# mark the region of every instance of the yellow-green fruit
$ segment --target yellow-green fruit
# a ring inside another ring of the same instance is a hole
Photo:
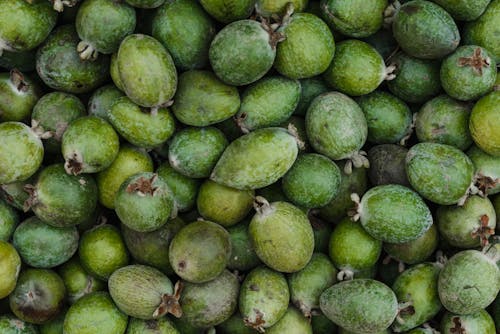
[[[2,273],[0,276],[0,299],[4,298],[10,294],[14,290],[21,266],[21,260],[19,255],[16,250],[11,244],[4,241],[0,241],[0,272]]]
[[[473,107],[469,122],[469,128],[473,139],[477,146],[485,152],[493,156],[500,156],[500,91],[494,91],[479,100]]]

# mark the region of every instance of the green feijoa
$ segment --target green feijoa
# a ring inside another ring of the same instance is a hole
[[[239,190],[222,185],[210,180],[206,180],[200,187],[197,198],[197,209],[201,216],[208,220],[218,223],[223,226],[228,227],[237,224],[251,211],[254,197],[254,190]]]
[[[89,175],[71,175],[66,173],[63,163],[61,163],[48,166],[39,173],[36,183],[32,186],[26,184],[25,189],[30,195],[25,204],[25,209],[31,208],[37,217],[44,222],[55,227],[64,227],[77,225],[89,219],[96,208],[98,193],[98,189],[95,181],[93,177]]]
[[[212,170],[228,145],[228,142],[223,133],[215,127],[209,127],[199,128],[191,127],[182,130],[176,133],[171,140],[169,144],[168,155],[168,159],[171,166],[178,172],[190,178],[204,178],[209,176]]]
[[[288,276],[288,281],[292,303],[300,310],[305,317],[311,318],[313,312],[319,309],[319,297],[324,290],[336,283],[337,271],[328,257],[321,253],[314,253],[308,264],[301,270]]]
[[[252,245],[248,229],[248,222],[242,222],[227,229],[231,239],[231,253],[227,267],[229,269],[244,272],[252,269],[261,263]]]
[[[412,114],[410,108],[403,101],[389,93],[381,91],[376,91],[360,97],[357,101],[365,116],[368,128],[368,141],[377,144],[384,144],[404,142],[411,133],[412,129]]]
[[[198,328],[193,326],[185,320],[186,319],[182,317],[180,318],[170,318],[180,333],[185,334],[213,334],[214,332],[214,328],[202,329],[204,328]]]
[[[236,311],[230,318],[226,320],[222,323],[218,325],[216,329],[217,333],[224,334],[256,334],[259,332],[251,328],[246,326],[240,313]]]
[[[471,333],[494,334],[496,333],[495,324],[490,314],[484,310],[480,310],[472,314],[462,315],[454,314],[450,312],[446,312],[441,320],[441,325],[440,329],[442,334],[465,333]]]
[[[52,92],[45,95],[38,100],[34,107],[31,115],[33,128],[38,133],[44,141],[44,147],[47,152],[57,154],[61,152],[61,142],[62,136],[68,126],[73,120],[86,115],[86,111],[85,107],[78,97],[72,94],[61,92]]]
[[[165,1],[166,0],[125,0],[125,2],[132,6],[137,8],[150,9],[156,8],[162,5]]]
[[[442,306],[438,295],[437,286],[438,276],[440,272],[440,265],[432,263],[422,263],[414,266],[399,275],[393,285],[392,288],[397,297],[400,304],[399,318],[392,324],[392,329],[398,332],[404,332],[422,324],[430,320],[440,311]]]
[[[40,97],[39,88],[37,84],[18,70],[13,68],[10,72],[6,72],[0,73],[0,122],[13,121],[24,121],[28,119],[35,105]]]
[[[337,326],[330,320],[321,312],[317,312],[318,314],[313,315],[311,319],[311,323],[313,331],[313,333],[318,334],[328,334],[337,333]]]
[[[21,51],[19,52],[3,50],[3,52],[0,56],[0,67],[10,70],[16,69],[22,72],[31,72],[35,70],[36,56],[36,49],[28,51]]]
[[[207,282],[215,278],[221,274],[228,263],[231,252],[231,240],[228,232],[221,226],[213,222],[201,220],[191,223],[184,227],[175,235],[170,244],[168,256],[170,263],[176,274],[186,281],[194,283],[200,283]]]
[[[174,168],[173,169],[167,161],[157,168],[156,173],[166,182],[172,193],[175,204],[178,211],[183,212],[189,211],[195,204],[199,186],[199,181],[188,177],[178,172]]]
[[[374,186],[388,184],[398,184],[409,187],[410,185],[406,175],[405,166],[405,160],[408,150],[407,148],[394,144],[384,144],[380,145],[374,146],[368,151],[368,159],[370,162],[370,167],[368,171],[368,176],[370,181]]]
[[[209,50],[209,57],[210,63],[215,73],[221,80],[227,84],[237,86],[246,85],[256,81],[265,75],[272,66],[276,56],[276,45],[278,42],[278,35],[265,29],[259,22],[251,20],[241,20],[230,23],[226,26],[216,35],[211,44]],[[204,0],[200,3],[206,8]],[[225,4],[223,8],[227,8]]]
[[[329,245],[329,256],[336,268],[340,269],[339,278],[352,278],[356,272],[362,271],[372,268],[377,262],[380,256],[382,249],[382,242],[374,238],[364,230],[360,224],[353,222],[348,218],[344,218],[334,229],[331,235]]]
[[[301,88],[299,81],[280,76],[270,76],[257,81],[246,89],[242,96],[241,106],[235,116],[237,124],[244,134],[256,129],[279,125],[290,117],[294,111],[299,101]]]
[[[232,0],[228,2],[219,0],[201,0],[200,3],[203,7],[206,12],[208,13],[218,21],[226,24],[231,22],[248,18],[251,14],[255,6],[256,0]]]
[[[312,77],[323,73],[328,67],[332,61],[335,51],[335,42],[332,34],[326,23],[316,16],[309,13],[296,13],[290,17],[289,21],[277,31],[285,36],[285,40],[278,44],[276,51],[276,59],[274,63],[275,69],[284,76],[294,79],[300,79]]]
[[[185,283],[179,301],[182,307],[182,315],[188,323],[196,327],[205,328],[217,325],[228,319],[236,311],[238,300],[238,296],[240,285],[237,277],[226,269],[221,274],[212,280],[201,284]]]
[[[496,157],[500,157],[500,119],[498,116],[500,109],[500,91],[493,91],[479,100],[473,107],[469,122],[469,128],[473,140],[478,147],[486,153]]]
[[[441,82],[442,86],[448,95],[459,100],[467,101],[476,99],[488,92],[493,88],[497,74],[495,61],[489,55],[488,51],[478,46],[470,45],[458,47],[459,48],[442,62],[440,73]]]
[[[436,213],[436,221],[441,237],[447,241],[451,246],[459,248],[474,248],[486,245],[490,236],[494,233],[497,218],[494,207],[489,199],[478,196],[471,196],[465,202],[464,206],[439,206]]]
[[[106,121],[96,116],[86,116],[76,119],[71,123],[63,134],[61,146],[62,153],[65,160],[65,168],[67,173],[75,175],[82,173],[96,173],[104,170],[110,166],[118,154],[120,145],[118,135],[110,124]]]
[[[339,189],[341,178],[341,172],[338,166],[328,158],[322,155],[314,153],[300,155],[296,160],[294,164],[282,179],[282,185],[285,195],[296,205],[308,208],[315,208],[322,207],[329,203],[335,196]]]
[[[158,319],[152,320],[144,320],[135,318],[131,318],[128,325],[127,330],[124,334],[181,334],[170,320],[164,317]]]
[[[305,123],[305,119],[300,116],[292,115],[285,121],[278,126],[289,130],[289,132],[296,136],[298,145],[299,145],[299,149],[301,153],[306,152],[311,152],[311,147],[308,141]]]
[[[36,217],[31,217],[20,224],[16,229],[13,235],[13,245],[15,246],[24,262],[29,265],[36,268],[53,268],[69,260],[76,252],[78,247],[79,235],[76,227],[63,227],[65,228],[54,227],[43,222]]]
[[[162,317],[166,314],[170,313],[178,317],[182,316],[182,311],[178,302],[179,296],[179,285],[174,286],[169,278],[155,268],[143,265],[129,265],[116,270],[109,278],[108,283],[109,293],[119,309],[126,314],[132,317],[146,320],[155,319]]]
[[[313,77],[300,80],[301,94],[299,101],[295,110],[293,114],[304,116],[311,103],[316,97],[325,92],[329,91],[329,89],[325,82],[319,77]]]
[[[121,43],[118,51],[116,60],[121,83],[127,96],[135,103],[144,107],[159,107],[169,102],[174,96],[177,86],[177,72],[172,58],[168,52],[159,41],[150,36],[139,34],[133,34],[124,38]]]
[[[323,292],[320,298],[320,307],[322,311],[327,317],[338,325],[348,330],[358,333],[375,333],[387,329],[393,322],[398,312],[398,304],[396,296],[390,288],[381,282],[371,279],[355,279],[338,283],[327,289]]]
[[[423,235],[430,227],[433,221],[431,213],[428,207],[421,197],[414,191],[404,186],[393,184],[388,184],[374,187],[367,191],[362,197],[359,203],[359,196],[353,195],[352,198],[357,203],[357,212],[354,217],[355,221],[359,218],[364,229],[373,237],[384,242],[398,243],[402,243],[414,240]]]
[[[465,250],[456,254],[450,258],[441,271],[438,282],[438,290],[440,299],[444,307],[449,311],[458,314],[473,314],[485,308],[493,302],[500,288],[500,270],[495,261],[486,254],[476,250]]]
[[[133,146],[127,145],[121,146],[117,155],[113,162],[104,170],[98,173],[96,179],[99,192],[99,202],[108,209],[115,209],[115,198],[121,184],[128,178],[136,173],[145,172],[153,172],[153,162],[150,156],[144,151]]]
[[[64,91],[70,93],[84,93],[89,92],[103,84],[109,78],[109,57],[105,56],[100,57],[95,61],[85,61],[81,60],[76,49],[79,39],[73,25],[63,25],[54,30],[37,52],[37,58],[36,65],[37,73],[46,85],[53,89]]]
[[[2,272],[2,276],[0,278],[0,300],[6,297],[15,289],[21,267],[21,259],[17,251],[14,246],[9,243],[5,241],[0,240],[0,271]]]
[[[113,82],[120,91],[124,92],[125,90],[122,80],[121,80],[119,71],[118,66],[117,57],[117,53],[114,53],[111,55],[109,72]]]
[[[16,209],[20,210],[24,210],[24,204],[29,197],[29,195],[24,189],[25,185],[32,184],[36,181],[37,172],[30,177],[23,181],[17,181],[6,184],[0,184],[0,197],[9,205]]]
[[[472,139],[469,130],[468,125],[471,109],[469,105],[463,102],[454,99],[446,95],[441,95],[425,103],[416,115],[415,125],[415,129],[417,137],[420,142],[433,142],[450,145],[454,146],[462,150],[467,149],[472,143]]]
[[[0,331],[4,334],[39,334],[39,331],[36,325],[25,322],[18,318],[12,315],[8,314],[0,315]]]
[[[266,330],[266,333],[275,334],[285,333],[294,334],[313,334],[312,325],[311,327],[310,319],[306,317],[302,314],[294,307],[290,306],[285,313],[276,324]]]
[[[281,17],[287,13],[287,9],[292,10],[293,8],[293,12],[304,12],[308,4],[309,0],[291,0],[293,1],[279,0],[277,1],[273,0],[257,0],[255,5],[256,13],[261,16],[267,18],[278,15]],[[288,5],[289,1],[292,5]],[[293,6],[291,8],[286,6]]]
[[[169,246],[174,236],[185,224],[183,220],[177,217],[169,221],[157,230],[150,232],[139,232],[132,230],[122,223],[121,228],[123,238],[127,247],[135,261],[141,264],[152,266],[169,275],[174,273],[168,258]]]
[[[93,334],[97,333],[118,334],[124,334],[127,326],[128,317],[117,308],[110,296],[107,292],[93,292],[83,297],[70,307],[66,315],[63,326],[63,332],[66,334]]]
[[[39,325],[39,328],[40,334],[62,334],[63,332],[63,327],[64,321],[67,311],[67,309],[63,309],[56,318],[53,319],[41,325]]]
[[[344,171],[345,163],[340,161],[339,165],[341,169],[341,180],[338,193],[332,200],[332,201],[318,211],[319,217],[331,223],[338,222],[347,215],[352,206],[351,194],[356,193],[360,195],[364,193],[368,188],[368,182],[366,169],[362,168],[357,168],[351,171],[353,173],[348,174]]]
[[[484,194],[495,194],[500,192],[500,156],[495,157],[484,152],[475,145],[473,145],[466,153],[474,164],[476,176],[474,177],[477,179],[476,183],[480,191]]]
[[[306,214],[302,210],[287,202],[276,202],[270,203],[262,197],[256,197],[255,204],[256,213],[253,217],[249,225],[249,234],[256,253],[261,260],[269,267],[275,270],[282,272],[290,273],[298,271],[305,267],[311,258],[314,250],[314,234]]]
[[[493,0],[489,4],[484,13],[477,19],[465,25],[463,34],[464,44],[467,45],[478,45],[488,50],[497,63],[500,62],[500,47],[498,31],[498,21],[500,18],[500,2]],[[475,5],[478,2],[474,2]]]
[[[441,91],[440,74],[440,68],[441,62],[437,60],[427,60],[415,58],[403,52],[398,52],[390,61],[390,65],[395,67],[394,73],[395,78],[387,82],[387,86],[392,93],[406,102],[411,103],[422,103],[426,102]]]
[[[35,324],[41,324],[51,320],[57,316],[61,311],[64,305],[65,289],[64,282],[54,271],[46,269],[26,269],[20,273],[16,287],[9,297],[10,308],[17,317],[24,321]]]
[[[85,232],[81,237],[79,248],[79,258],[84,269],[91,275],[103,280],[107,280],[112,273],[116,270],[127,265],[129,261],[128,253],[122,237],[117,228],[111,225],[106,224],[97,226]]]
[[[491,0],[482,0],[471,2],[466,1],[468,0],[435,0],[434,2],[444,8],[455,20],[464,21],[473,21],[479,18],[483,13],[486,9]]]
[[[461,151],[455,147],[443,144],[426,142],[427,143],[419,143],[410,148],[406,158],[406,163],[405,167],[409,181],[413,188],[423,197],[435,203],[442,205],[451,205],[461,202],[473,180],[474,167],[470,159]]]
[[[425,323],[423,327],[415,328],[405,333],[410,334],[436,334],[441,332],[437,332],[434,328],[430,327],[430,325],[426,324]]]
[[[420,263],[429,258],[434,252],[438,246],[439,238],[438,229],[434,223],[422,236],[414,240],[403,243],[384,243],[383,248],[392,258],[407,264],[413,264]]]
[[[9,205],[4,200],[0,199],[0,241],[9,241],[16,227],[19,222],[19,215],[15,209]]]
[[[134,8],[127,4],[110,0],[88,0],[83,2],[79,7],[75,22],[76,31],[81,40],[77,47],[81,59],[86,60],[96,60],[98,53],[109,54],[117,51],[122,40],[128,35],[134,32],[136,24],[136,13]],[[107,24],[102,24],[104,19]]]
[[[102,118],[109,121],[108,117],[109,111],[114,101],[125,94],[113,84],[109,84],[104,86],[103,86],[93,92],[89,99],[88,104],[88,111],[89,115],[94,115]]]
[[[88,294],[97,291],[105,290],[105,283],[97,279],[86,272],[80,263],[78,257],[73,257],[72,259],[66,262],[61,266],[59,267],[58,272],[65,285],[67,294],[66,297],[70,304],[74,304],[78,300]]]
[[[338,334],[360,334],[357,332],[355,332],[347,330],[343,328],[339,328]],[[379,331],[375,333],[374,331],[373,334],[389,334],[393,333],[388,329],[384,329],[386,330]],[[435,333],[430,333],[433,334]],[[372,333],[371,331],[370,333]]]
[[[395,38],[399,44],[403,51],[415,57],[423,59],[439,59],[447,55],[455,50],[459,44],[460,40],[460,35],[457,27],[453,19],[448,12],[438,5],[432,2],[423,0],[415,0],[404,3],[393,18],[392,29]]]
[[[382,26],[384,19],[384,11],[388,4],[388,0],[379,0],[367,2],[362,0],[350,1],[342,0],[344,1],[322,0],[321,5],[322,15],[326,22],[335,30],[347,36],[358,38],[370,36],[379,30]]]
[[[226,84],[219,79],[211,71],[194,70],[184,72],[180,75],[178,89],[174,98],[174,103],[171,108],[177,119],[186,124],[194,126],[206,126],[217,123],[229,118],[235,114],[240,106],[240,97],[237,88]]]
[[[239,309],[243,318],[245,325],[261,332],[272,326],[281,319],[285,313],[289,304],[290,294],[288,285],[284,275],[264,266],[259,266],[248,273],[241,286],[239,297]]]
[[[2,2],[0,9],[0,22],[2,22],[0,29],[0,57],[2,54],[3,50],[12,51],[27,51],[35,48],[45,40],[55,25],[57,20],[57,12],[53,11],[49,2],[44,0],[27,1],[23,0],[7,0]]]
[[[177,68],[184,70],[203,68],[208,64],[208,52],[210,44],[216,32],[215,25],[213,21],[198,2],[193,0],[178,0],[176,1],[168,1],[157,10],[152,22],[152,36],[162,43],[172,56],[174,62]]]
[[[281,128],[272,127],[270,128],[258,129],[238,138],[229,144],[217,162],[210,176],[210,179],[220,184],[238,189],[255,189],[267,186],[275,182],[280,178],[291,168],[298,154],[298,147],[296,138],[286,130]]]

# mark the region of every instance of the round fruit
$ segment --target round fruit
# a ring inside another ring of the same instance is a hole
[[[157,168],[156,173],[166,182],[172,193],[176,208],[181,212],[189,211],[195,204],[199,186],[199,181],[188,177],[178,172],[167,162],[162,164]]]
[[[500,91],[493,91],[479,100],[474,106],[470,117],[469,126],[470,132],[474,141],[479,148],[488,154],[496,157],[500,157],[500,119],[498,116],[500,109]]]
[[[294,307],[289,307],[284,315],[277,323],[267,330],[266,329],[266,333],[271,334],[289,333],[290,334],[313,334],[312,326],[309,319],[305,317]]]
[[[2,273],[0,280],[0,300],[6,297],[15,289],[21,266],[21,259],[18,253],[14,247],[9,243],[5,241],[0,241],[0,270]]]
[[[9,72],[0,73],[0,121],[25,121],[30,115],[32,110],[39,98],[39,88],[37,84],[18,70],[14,69]]]
[[[89,115],[93,115],[98,116],[108,121],[109,110],[116,99],[120,97],[124,96],[124,93],[113,84],[110,84],[103,86],[94,91],[88,102],[88,111]]]
[[[468,333],[496,334],[495,325],[493,320],[489,314],[485,310],[481,310],[473,314],[467,315],[459,315],[448,312],[446,312],[442,318],[441,323],[441,334]]]
[[[70,304],[74,304],[78,300],[86,295],[96,291],[100,291],[105,289],[105,283],[88,274],[82,267],[78,258],[75,257],[65,263],[57,270],[65,285],[67,293],[67,298]]]

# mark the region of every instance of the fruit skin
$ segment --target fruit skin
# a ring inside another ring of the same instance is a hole
[[[419,143],[410,148],[406,158],[406,172],[411,185],[421,196],[435,203],[442,205],[450,205],[458,203],[466,193],[472,181],[474,172],[474,166],[468,157],[460,150],[452,146],[436,143]]]
[[[371,184],[375,186],[387,184],[399,184],[410,188],[410,185],[406,175],[405,166],[405,160],[408,150],[407,148],[394,144],[380,144],[382,145],[373,146],[368,152],[368,159],[370,162],[370,167],[368,170],[368,176]]]
[[[490,155],[486,153],[481,150],[474,144],[466,153],[474,164],[476,176],[489,178],[492,180],[496,180],[500,178],[500,156],[496,157]],[[488,185],[485,190],[486,190],[486,194],[495,194],[500,192],[500,182],[497,182],[496,185]]]
[[[16,210],[12,207],[6,202],[0,199],[0,241],[8,242],[10,239],[16,227],[19,222],[19,216]],[[1,187],[0,190],[1,193]]]
[[[62,265],[58,268],[58,273],[63,280],[66,288],[66,296],[69,303],[73,304],[78,300],[88,294],[97,291],[105,290],[105,283],[88,274],[81,265],[78,257],[74,257]]]
[[[480,310],[474,314],[466,315],[459,315],[448,312],[446,312],[442,318],[441,323],[441,327],[440,329],[442,334],[451,334],[456,333],[457,323],[460,330],[466,333],[474,333],[495,334],[495,324],[493,320],[489,314],[484,310]]]
[[[165,162],[157,168],[156,172],[168,185],[172,193],[176,207],[181,212],[189,211],[195,204],[199,186],[199,180],[193,179],[183,175],[170,166],[168,162]]]
[[[500,91],[493,91],[479,100],[474,106],[470,117],[469,126],[470,132],[475,143],[478,147],[486,153],[496,157],[500,157],[500,120],[497,113],[500,111]]]
[[[226,269],[220,275],[211,281],[199,284],[185,283],[179,301],[182,307],[183,312],[183,316],[187,322],[196,327],[205,328],[217,325],[228,319],[236,310],[240,285],[237,277]]]
[[[429,1],[421,0],[414,0],[403,4],[395,16],[392,26],[393,34],[398,43],[405,52],[415,57],[423,59],[439,59],[454,51],[460,43],[460,35],[457,27],[452,17],[441,7]]]
[[[242,316],[239,312],[235,312],[231,317],[222,323],[218,325],[216,329],[217,333],[224,334],[257,334],[257,331],[249,327],[245,326]]]
[[[206,126],[220,122],[236,114],[240,105],[240,97],[237,88],[226,84],[216,77],[214,73],[208,71],[196,70],[183,72],[179,77],[178,87],[172,107],[172,110],[178,120],[185,124],[195,126]]]
[[[0,167],[0,184],[5,184],[20,181],[24,181],[34,174],[39,168],[42,162],[44,153],[43,145],[41,141],[31,129],[25,124],[18,122],[4,122],[0,124],[0,159],[3,163]]]
[[[24,186],[32,183],[36,180],[37,172],[24,181],[16,181],[11,183],[5,184],[0,184],[0,197],[9,205],[16,209],[20,210],[24,210],[24,204],[29,197],[28,193],[24,191]]]
[[[201,220],[191,223],[180,230],[174,237],[169,247],[169,261],[176,274],[184,280],[193,283],[203,283],[214,279],[222,273],[228,262],[231,250],[231,243],[229,233],[221,226],[213,222]]]
[[[438,290],[440,299],[444,307],[451,312],[464,315],[475,313],[486,307],[493,302],[500,288],[500,270],[494,261],[484,254],[476,250],[466,250],[458,253],[449,259],[440,273],[438,283]]]
[[[88,111],[89,115],[93,115],[101,117],[109,122],[108,116],[109,110],[112,105],[117,98],[124,96],[124,93],[113,84],[110,84],[103,86],[94,91],[88,102]]]
[[[70,307],[67,313],[64,321],[63,330],[65,334],[92,334],[96,333],[121,334],[125,332],[127,325],[128,317],[119,310],[113,302],[110,296],[107,292],[94,292],[83,297]]]
[[[39,334],[37,326],[23,321],[14,316],[9,314],[4,315],[0,316],[0,331],[4,334]]]
[[[162,5],[165,1],[166,0],[125,0],[126,3],[137,8],[151,9],[156,8]]]
[[[423,262],[433,254],[438,245],[439,240],[438,229],[434,223],[422,236],[414,240],[404,243],[384,243],[383,248],[391,257],[399,261],[401,261],[407,264],[415,264]]]
[[[309,78],[323,73],[331,62],[335,52],[335,42],[332,34],[325,22],[315,15],[308,13],[296,13],[291,16],[287,24],[284,25],[277,31],[285,36],[285,40],[279,43],[276,48],[276,59],[274,63],[275,69],[281,74],[292,79],[300,79]]]
[[[304,317],[296,308],[290,306],[287,310],[283,317],[274,325],[266,331],[266,333],[277,334],[281,333],[300,334],[313,334],[312,327],[308,318]]]
[[[250,16],[254,8],[255,0],[232,1],[228,3],[224,1],[216,0],[201,0],[200,3],[203,7],[207,13],[208,13],[218,21],[226,24],[235,21],[247,18]]]
[[[313,331],[313,333],[318,334],[326,334],[337,333],[337,326],[331,321],[322,313],[320,312],[318,315],[314,315],[311,319],[311,323]]]
[[[0,121],[21,121],[26,120],[30,116],[32,109],[40,97],[40,89],[37,84],[18,70],[14,69],[9,72],[0,73]]]
[[[287,202],[275,202],[270,204],[264,198],[256,198],[256,213],[252,219],[249,226],[249,232],[255,251],[260,259],[268,266],[273,269],[282,272],[290,273],[298,271],[305,267],[309,261],[313,253],[314,247],[314,236],[312,228],[306,215],[302,210]]]
[[[295,107],[294,115],[299,115],[304,116],[310,104],[315,98],[323,93],[328,92],[329,89],[325,82],[319,77],[300,79],[301,95],[298,103],[296,109]]]
[[[249,271],[261,263],[252,245],[248,229],[248,222],[245,221],[228,228],[227,230],[230,235],[232,248],[230,258],[227,267],[228,269],[235,270],[242,272]]]
[[[93,62],[83,61],[80,59],[76,49],[79,39],[74,27],[71,25],[63,25],[53,30],[42,46],[37,50],[36,65],[37,73],[46,85],[53,89],[76,94],[89,92],[103,84],[109,78],[109,57],[103,56]]]
[[[158,9],[152,21],[152,36],[162,43],[172,56],[175,64],[180,70],[199,69],[206,67],[208,63],[208,52],[211,41],[215,35],[216,31],[214,22],[210,17],[196,1],[190,0],[178,0],[167,2]]]
[[[127,330],[124,334],[180,334],[171,321],[165,317],[155,320],[144,320],[135,318],[131,318],[128,324]]]
[[[36,217],[30,217],[19,225],[13,235],[13,243],[25,263],[36,268],[52,268],[64,263],[70,259],[74,255],[78,248],[79,235],[76,227],[64,227],[66,228],[54,227],[44,223]]]
[[[9,243],[5,241],[0,240],[0,270],[2,273],[0,280],[0,300],[6,297],[15,289],[21,266],[21,259],[16,249]]]
[[[152,37],[141,34],[133,34],[124,38],[120,45],[117,56],[117,63],[120,80],[126,94],[134,103],[144,107],[158,107],[166,103],[173,98],[177,87],[177,72],[171,56],[161,43]]]
[[[210,63],[216,75],[225,83],[236,86],[246,85],[256,81],[265,75],[272,66],[276,55],[276,42],[274,42],[270,35],[258,22],[250,20],[240,20],[226,25],[213,39],[209,49],[209,57]]]
[[[371,279],[355,279],[348,281],[340,282],[325,290],[320,297],[320,307],[323,313],[332,321],[346,329],[358,333],[373,333],[384,330],[389,327],[397,315],[398,307],[396,296],[392,290],[384,284],[378,281]]]
[[[262,188],[275,182],[285,174],[290,168],[296,159],[298,152],[297,142],[294,136],[290,134],[287,130],[280,128],[272,127],[257,130],[238,138],[229,144],[219,159],[211,173],[210,179],[220,184],[241,190]]]
[[[435,0],[434,2],[444,8],[455,20],[464,21],[474,21],[480,17],[484,12],[491,0],[482,0],[476,1],[471,3],[466,0]]]

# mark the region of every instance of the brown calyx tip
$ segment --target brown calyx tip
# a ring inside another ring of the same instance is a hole
[[[157,318],[169,313],[178,318],[182,317],[183,313],[182,309],[179,302],[180,297],[183,287],[182,281],[177,281],[174,287],[174,291],[172,295],[168,294],[164,294],[162,297],[162,302],[158,307],[153,314],[153,317]]]
[[[29,87],[29,85],[25,80],[24,76],[20,71],[16,69],[12,69],[10,72],[10,79],[12,83],[16,88],[19,92],[24,92],[28,91]]]
[[[312,316],[312,312],[311,308],[306,305],[301,301],[297,301],[295,304],[297,307],[306,318],[307,318],[310,323],[311,321]]]
[[[264,326],[266,322],[263,319],[264,314],[259,310],[258,309],[254,309],[255,315],[256,313],[255,321],[251,321],[247,316],[243,319],[245,326],[250,327],[256,330],[261,333],[265,332]]]
[[[235,118],[233,118],[236,125],[244,135],[250,132],[250,128],[249,130],[244,123],[244,122],[248,116],[249,115],[245,112],[244,112],[240,114],[233,117]]]
[[[499,184],[500,184],[500,178],[493,179],[492,177],[483,175],[482,173],[478,173],[475,177],[475,186],[476,186],[478,190],[478,194],[483,197],[487,197],[488,191],[494,188]]]
[[[349,210],[348,211],[348,216],[352,218],[350,219],[357,222],[360,218],[360,200],[361,202],[360,196],[356,193],[352,193],[350,196],[351,200],[355,203],[354,207]]]
[[[74,152],[71,157],[66,160],[64,166],[65,170],[67,174],[78,175],[82,173],[83,167],[83,160],[82,156],[78,152]]]
[[[151,178],[141,177],[134,182],[128,185],[126,189],[126,193],[131,193],[136,192],[139,196],[143,197],[147,195],[149,195],[153,196],[157,193],[158,187],[153,186],[153,184],[159,176],[155,173],[154,173]]]
[[[258,214],[265,215],[271,212],[272,211],[271,206],[271,205],[264,197],[260,196],[256,196],[253,203],[254,208]]]
[[[298,131],[296,127],[291,123],[289,123],[287,127],[288,132],[294,137],[300,150],[304,150],[305,148],[305,142],[300,139]]]
[[[27,212],[34,206],[38,203],[37,191],[35,186],[30,184],[26,184],[23,188],[24,191],[29,195],[28,197],[23,204],[23,212]]]
[[[458,60],[458,66],[462,67],[467,66],[468,66],[472,67],[475,72],[479,75],[483,75],[483,68],[486,68],[490,66],[491,62],[491,61],[489,57],[483,58],[481,48],[477,47],[474,51],[472,56],[468,57],[460,57]]]
[[[402,317],[404,315],[414,315],[415,313],[415,309],[413,305],[413,301],[411,299],[411,295],[408,294],[407,296],[409,299],[408,301],[399,303],[398,306],[398,313],[396,317],[396,321],[401,324],[402,324],[406,323]]]
[[[467,334],[465,328],[462,327],[461,321],[459,317],[453,317],[452,320],[454,324],[454,327],[450,329],[450,333],[457,334]]]
[[[476,228],[471,232],[471,236],[473,239],[478,238],[480,239],[481,245],[483,247],[487,246],[489,243],[489,237],[495,234],[495,229],[489,226],[489,217],[486,215],[482,215],[480,218],[480,226]]]

